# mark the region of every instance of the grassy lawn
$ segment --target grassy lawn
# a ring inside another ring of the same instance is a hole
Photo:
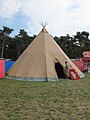
[[[32,82],[7,80],[7,79],[0,80],[0,120],[90,120],[90,74],[86,74],[86,77],[82,79],[76,81],[68,80],[62,80],[59,82]]]

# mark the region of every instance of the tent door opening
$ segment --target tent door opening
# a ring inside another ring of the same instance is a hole
[[[55,64],[55,68],[57,75],[59,79],[61,78],[65,78],[65,74],[63,68],[60,64],[61,63],[57,62]]]

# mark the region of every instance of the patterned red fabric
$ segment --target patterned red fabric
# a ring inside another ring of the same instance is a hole
[[[70,68],[69,71],[69,75],[73,80],[77,80],[81,78],[80,77],[76,71],[74,70],[76,69]]]

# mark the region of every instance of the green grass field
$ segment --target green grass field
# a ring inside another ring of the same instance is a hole
[[[60,82],[37,82],[19,81],[8,80],[6,79],[0,80],[0,120],[90,120],[90,74],[86,74],[86,77],[82,79],[76,81],[70,80],[60,80]]]

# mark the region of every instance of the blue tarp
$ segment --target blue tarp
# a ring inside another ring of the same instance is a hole
[[[11,68],[14,63],[14,61],[5,61],[5,73],[7,73],[10,68]]]

